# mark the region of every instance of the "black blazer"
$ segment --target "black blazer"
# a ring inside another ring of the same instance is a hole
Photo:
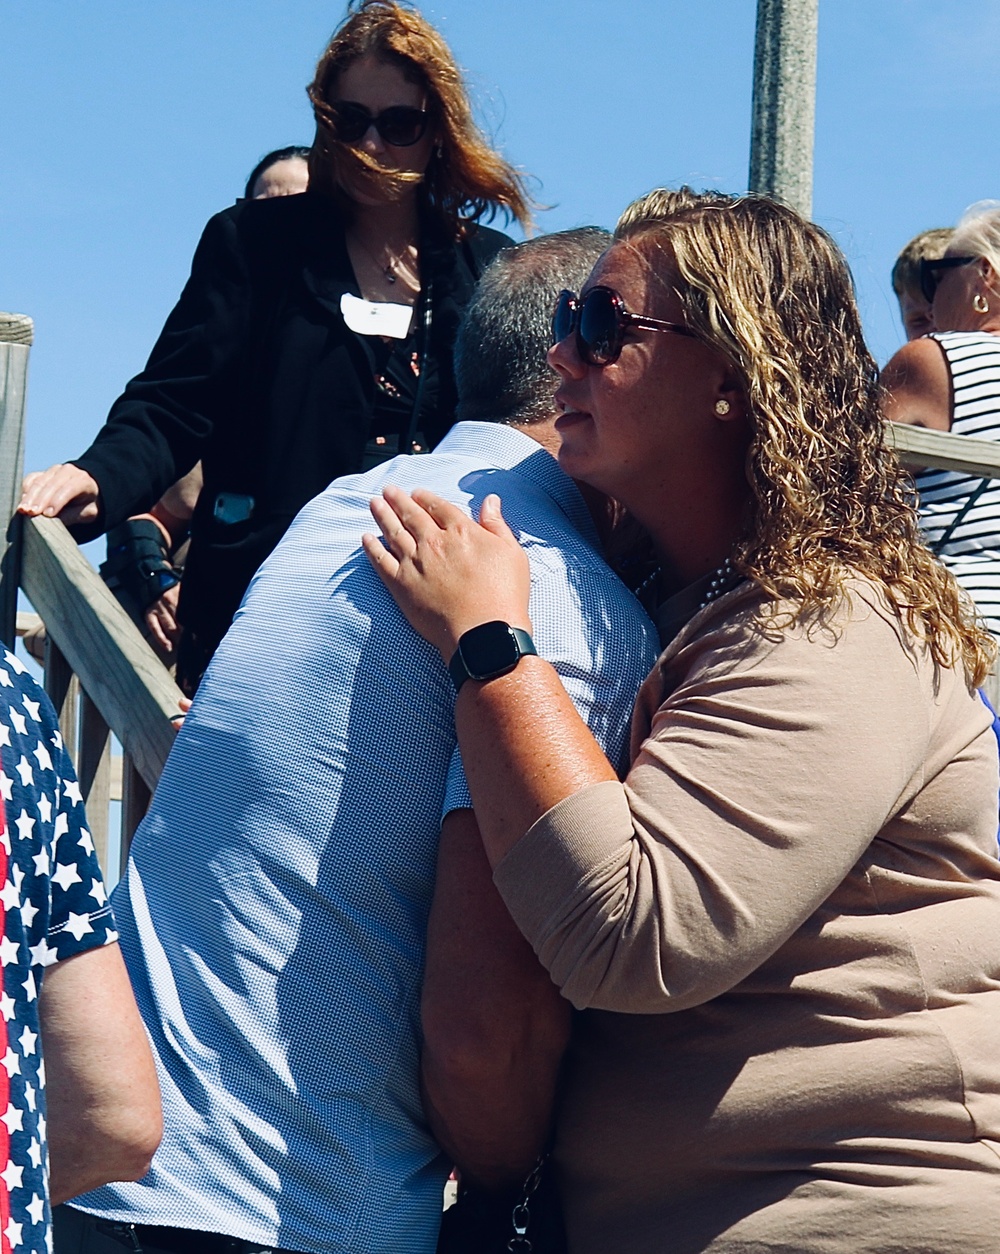
[[[333,204],[309,194],[240,203],[210,219],[195,253],[191,275],[144,368],[127,386],[89,450],[75,462],[100,484],[101,522],[73,529],[79,540],[89,539],[155,503],[164,490],[202,460],[205,484],[194,518],[178,613],[186,631],[179,669],[198,673],[224,634],[252,576],[302,506],[337,477],[360,469],[375,399],[374,362],[364,337],[349,331],[339,309],[343,292],[359,293],[347,253],[342,219]],[[461,314],[486,263],[512,240],[499,232],[473,224],[466,240],[457,244],[428,220],[420,237],[422,277],[433,293],[430,352],[437,364],[439,396],[436,429],[423,428],[433,446],[453,424],[455,399],[451,351]],[[223,524],[213,518],[213,505],[220,491],[252,496],[256,506],[246,522]]]

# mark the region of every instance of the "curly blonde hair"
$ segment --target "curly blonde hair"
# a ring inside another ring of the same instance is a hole
[[[475,124],[462,76],[444,39],[418,12],[392,0],[363,0],[350,6],[348,18],[333,36],[318,63],[313,81],[307,89],[318,127],[309,159],[310,189],[339,201],[347,209],[351,206],[342,189],[342,172],[361,168],[396,187],[422,181],[426,203],[445,220],[455,237],[462,236],[466,223],[500,211],[530,229],[531,223],[530,203],[523,177],[491,147]],[[438,148],[424,176],[390,170],[356,147],[341,143],[336,137],[334,112],[331,106],[339,76],[349,65],[367,56],[399,65],[406,77],[428,91],[431,124],[437,131]]]
[[[911,485],[886,440],[880,408],[878,369],[865,344],[848,265],[829,234],[788,208],[764,197],[748,196],[732,203],[690,208],[662,221],[636,221],[619,234],[653,258],[654,271],[679,294],[688,324],[732,363],[745,391],[753,432],[746,460],[751,496],[748,524],[734,555],[734,566],[767,594],[773,625],[824,619],[843,597],[846,580],[858,572],[881,588],[902,627],[928,645],[938,665],[962,665],[971,686],[982,684],[994,660],[997,646],[976,619],[973,605],[920,539]]]

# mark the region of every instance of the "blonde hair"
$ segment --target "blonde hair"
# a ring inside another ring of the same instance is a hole
[[[943,257],[953,235],[953,228],[932,228],[920,233],[906,244],[899,254],[891,272],[892,287],[898,298],[906,293],[924,300],[921,285],[920,262],[925,259],[937,259]]]
[[[735,197],[720,191],[708,190],[696,193],[690,186],[685,184],[675,189],[664,187],[656,187],[631,202],[621,214],[616,225],[614,234],[616,239],[625,238],[636,226],[670,217],[682,210],[713,204],[731,204]]]
[[[351,6],[348,18],[334,35],[319,61],[312,83],[307,88],[318,127],[309,159],[310,189],[337,200],[349,208],[350,203],[342,188],[342,171],[360,168],[399,188],[422,180],[426,202],[445,220],[455,237],[461,236],[465,223],[502,211],[528,228],[532,222],[523,177],[491,147],[475,124],[461,73],[445,41],[418,12],[392,0],[363,0]],[[343,144],[336,138],[334,113],[331,104],[339,76],[351,64],[367,56],[398,65],[409,79],[427,90],[432,125],[438,135],[438,148],[424,176],[390,170],[356,147]]]
[[[751,492],[749,524],[733,556],[734,566],[767,594],[769,623],[779,627],[798,621],[824,621],[844,596],[846,581],[857,572],[881,587],[902,628],[928,645],[938,665],[963,665],[969,684],[978,686],[988,673],[997,649],[953,578],[921,542],[910,484],[885,440],[876,364],[864,343],[849,267],[831,237],[784,205],[752,195],[725,205],[683,210],[670,219],[638,224],[625,235],[649,256],[661,278],[678,292],[688,325],[729,360],[742,382],[753,430],[746,466]]]

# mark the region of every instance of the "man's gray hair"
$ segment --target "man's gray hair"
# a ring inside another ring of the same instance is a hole
[[[539,237],[500,252],[482,276],[460,327],[455,348],[455,369],[458,394],[457,419],[525,425],[543,420],[551,414],[557,378],[545,359],[551,340],[552,316],[558,295],[563,288],[579,292],[601,254],[612,244],[611,234],[597,227],[584,227]]]

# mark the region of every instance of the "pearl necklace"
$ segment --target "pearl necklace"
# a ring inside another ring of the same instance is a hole
[[[733,568],[730,558],[727,557],[723,563],[713,572],[709,580],[707,588],[699,605],[699,610],[703,609],[726,592],[732,589],[742,579]]]
[[[699,611],[738,584],[743,578],[733,568],[731,559],[727,557],[709,576],[707,586],[698,606]],[[651,589],[662,573],[662,566],[657,565],[653,570],[634,590],[634,595],[641,601],[644,593]]]

